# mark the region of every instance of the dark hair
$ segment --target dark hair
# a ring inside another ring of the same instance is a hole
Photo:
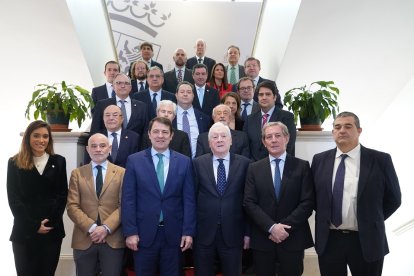
[[[118,66],[118,70],[120,73],[120,66],[118,62],[112,60],[107,62],[106,62],[104,70],[105,72],[107,68],[108,63],[109,64],[114,64]]]
[[[260,82],[257,86],[255,92],[258,95],[260,88],[265,87],[263,88],[267,88],[271,90],[274,96],[276,96],[275,106],[280,107],[278,108],[283,108],[283,106],[279,92],[275,84],[275,82],[267,80],[266,81]]]
[[[150,47],[152,52],[153,50],[153,45],[150,43],[148,42],[144,42],[140,44],[140,49],[141,51],[143,47],[146,46]]]
[[[261,65],[260,60],[257,59],[253,57],[250,57],[246,59],[244,63],[245,68],[246,67],[246,63],[249,61],[256,61],[258,64],[259,68],[261,68]]]
[[[234,48],[238,50],[240,56],[240,48],[239,47],[234,45],[230,45],[227,49],[227,51],[231,49],[232,48]]]
[[[201,63],[198,63],[194,65],[192,69],[192,75],[194,75],[195,71],[195,69],[204,68],[206,71],[208,76],[208,73],[209,75],[208,68],[205,64]]]
[[[355,122],[356,127],[359,128],[360,128],[360,121],[357,115],[352,112],[346,111],[339,113],[335,118],[336,121],[336,118],[351,117],[353,117]]]
[[[253,89],[253,90],[255,89],[255,85],[254,80],[249,77],[243,77],[241,78],[240,78],[236,85],[237,87],[237,91],[241,90],[240,89],[240,83],[243,81],[250,81],[252,83]]]
[[[179,82],[176,89],[176,93],[178,92],[179,88],[183,85],[188,85],[190,86],[192,91],[194,90],[194,85],[191,83],[187,81],[181,81],[183,82]]]
[[[227,98],[230,97],[234,98],[236,101],[237,105],[237,109],[235,114],[235,118],[242,119],[240,118],[241,104],[241,99],[239,95],[237,93],[233,92],[228,92],[230,93],[225,94],[221,100],[221,103],[224,104]]]
[[[152,125],[153,127],[154,122],[159,122],[157,123],[163,124],[169,127],[169,129],[172,135],[173,131],[172,122],[168,119],[164,117],[155,117],[149,122],[149,126],[148,131],[149,133],[152,129]]]
[[[224,72],[224,76],[222,82],[222,87],[225,89],[227,89],[228,83],[227,78],[227,74],[226,69],[223,63],[217,63],[213,66],[210,81],[210,86],[216,86],[218,89],[218,87],[215,80],[216,80],[216,78],[214,74],[215,70],[217,66],[222,66]]]

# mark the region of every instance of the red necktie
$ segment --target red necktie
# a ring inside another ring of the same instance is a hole
[[[262,117],[262,128],[267,122],[267,120],[269,116],[269,114],[264,114]]]

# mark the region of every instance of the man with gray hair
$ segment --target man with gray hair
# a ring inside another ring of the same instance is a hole
[[[251,247],[253,251],[253,258],[257,276],[278,275],[300,276],[303,272],[304,250],[313,246],[313,241],[308,220],[313,211],[314,203],[314,194],[311,170],[308,162],[287,154],[286,149],[289,139],[288,127],[280,122],[271,122],[265,124],[262,130],[262,142],[269,152],[268,156],[250,165],[246,177],[244,204],[246,212],[252,222],[251,233]]]
[[[198,157],[193,160],[196,183],[197,221],[197,233],[194,250],[196,275],[215,275],[214,267],[216,251],[219,258],[224,275],[240,276],[242,271],[242,255],[243,249],[249,249],[248,229],[243,210],[243,203],[244,183],[250,159],[229,152],[232,140],[229,127],[218,121],[209,130],[208,137],[211,153]]]

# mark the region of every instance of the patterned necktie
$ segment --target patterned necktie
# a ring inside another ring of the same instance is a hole
[[[247,113],[247,107],[251,104],[249,103],[243,103],[242,105],[244,106],[243,110],[241,115],[242,115],[243,122],[244,121],[248,120],[247,119],[248,114]]]
[[[187,114],[189,113],[186,111],[183,112],[182,125],[182,131],[186,132],[188,136],[190,141],[191,141],[191,136],[189,120]]]
[[[235,68],[233,65],[230,69],[230,83],[232,84],[236,84],[237,82],[236,77]]]
[[[95,168],[97,169],[97,174],[95,183],[96,185],[96,192],[98,199],[100,195],[102,190],[103,184],[102,166],[101,165],[97,165]]]
[[[164,167],[163,158],[163,154],[159,153],[156,154],[159,159],[158,163],[157,164],[156,172],[159,185],[161,192],[162,193],[163,193],[164,187]],[[159,222],[160,221],[163,221],[163,214],[161,210]]]
[[[114,164],[116,159],[118,148],[118,143],[117,134],[118,133],[114,132],[110,134],[114,137],[113,138],[111,152],[112,161]]]
[[[279,164],[281,160],[282,159],[275,159],[276,166],[275,167],[274,182],[275,194],[278,201],[279,201],[280,196],[281,180],[281,175],[280,171]]]
[[[152,104],[153,110],[156,115],[157,103],[157,99],[156,101],[157,93],[153,93]]]
[[[177,77],[178,82],[182,82],[183,78],[182,73],[182,69],[178,69],[178,79]]]
[[[262,117],[262,128],[267,122],[267,120],[269,116],[269,114],[264,114]]]
[[[145,82],[141,81],[139,83],[140,85],[139,92],[141,92],[145,90],[144,83]]]
[[[334,182],[332,193],[331,219],[332,224],[336,227],[337,227],[342,224],[342,210],[343,194],[345,174],[345,159],[349,156],[345,154],[342,154],[341,157],[342,158],[337,170]]]
[[[201,64],[203,60],[200,58],[198,60],[199,65],[200,64]]]
[[[223,195],[226,187],[226,176],[225,167],[223,161],[225,159],[217,159],[217,160],[219,163],[217,170],[217,189],[220,195]]]
[[[121,111],[123,118],[123,128],[126,129],[128,124],[128,119],[126,111],[125,102],[127,102],[123,100],[119,100],[119,101],[121,105]]]

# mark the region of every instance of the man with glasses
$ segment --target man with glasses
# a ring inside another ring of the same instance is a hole
[[[258,103],[253,100],[255,87],[254,82],[251,78],[247,77],[243,77],[238,81],[237,86],[237,92],[239,95],[241,99],[241,117],[244,121],[246,120],[248,115],[253,114],[259,111],[260,111],[260,107]]]
[[[170,100],[176,103],[176,98],[174,94],[162,89],[162,86],[164,82],[164,73],[159,67],[155,66],[150,68],[147,74],[147,80],[149,85],[148,89],[140,93],[135,93],[132,98],[145,103],[147,106],[148,116],[149,120],[153,119],[156,115],[156,110],[161,100]]]
[[[131,130],[137,133],[142,137],[143,132],[145,131],[148,123],[148,118],[147,105],[144,103],[134,99],[131,100],[129,95],[131,90],[131,81],[127,75],[120,73],[114,79],[114,85],[116,96],[113,98],[106,99],[98,102],[93,115],[90,133],[93,134],[98,132],[105,127],[103,118],[103,114],[106,107],[110,105],[116,105],[120,107],[123,118],[123,128]]]

